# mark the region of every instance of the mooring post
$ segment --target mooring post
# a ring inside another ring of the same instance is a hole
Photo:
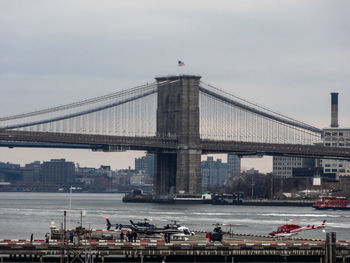
[[[324,262],[325,263],[330,263],[329,260],[329,252],[330,254],[329,249],[330,237],[330,233],[326,233],[325,251]]]
[[[330,242],[331,240],[330,247],[331,255],[330,259],[330,263],[336,263],[336,232],[330,232]]]
[[[331,233],[326,233],[326,237],[325,252],[325,263],[336,263],[336,233],[334,232],[329,232]]]

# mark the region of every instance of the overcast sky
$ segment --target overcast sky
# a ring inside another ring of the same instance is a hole
[[[339,122],[342,127],[350,127],[350,1],[295,0],[273,1],[260,0],[228,1],[158,1],[118,0],[104,1],[72,0],[32,1],[0,0],[0,117],[72,102],[117,91],[153,81],[155,76],[178,73],[177,60],[185,61],[184,73],[200,74],[203,81],[229,92],[289,116],[321,128],[328,127],[330,123],[330,92],[339,92]],[[90,167],[108,163],[114,168],[122,168],[133,164],[133,158],[144,153],[92,153],[87,151],[43,150],[0,149],[0,161],[22,163],[37,160],[43,161],[52,158],[65,158]],[[264,159],[259,162],[249,159],[244,161],[243,166],[247,168],[254,166],[263,171],[271,171],[271,159]]]

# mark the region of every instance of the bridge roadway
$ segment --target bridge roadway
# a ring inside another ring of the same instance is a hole
[[[149,137],[116,136],[108,135],[79,134],[69,133],[36,132],[8,130],[0,129],[0,146],[13,147],[19,147],[23,146],[30,147],[35,147],[35,143],[43,147],[62,148],[75,148],[89,148],[95,150],[109,151],[132,150],[144,150],[152,152],[175,152],[179,147],[177,140],[171,138]],[[296,156],[311,157],[328,158],[350,160],[350,148],[330,147],[326,147],[322,145],[279,144],[273,143],[240,142],[236,141],[221,141],[201,139],[200,146],[203,154],[210,153],[230,153],[242,155],[275,155]]]
[[[58,262],[61,256],[70,260],[66,262],[92,262],[96,261],[101,262],[109,261],[118,262],[160,262],[163,260],[170,262],[253,262],[336,262],[329,259],[329,250],[344,262],[350,261],[350,241],[338,241],[332,245],[328,244],[324,241],[320,240],[306,240],[300,239],[284,241],[278,241],[263,237],[255,236],[234,235],[224,238],[223,242],[209,243],[203,236],[192,238],[186,241],[173,241],[167,243],[162,239],[142,239],[135,242],[121,242],[118,240],[82,240],[77,244],[69,243],[65,243],[60,240],[50,240],[48,244],[43,240],[35,240],[31,242],[28,240],[8,240],[0,239],[0,258],[1,262],[21,262],[28,261],[32,262],[37,261],[43,262],[54,261]]]

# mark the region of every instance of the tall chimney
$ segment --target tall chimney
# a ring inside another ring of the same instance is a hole
[[[336,127],[340,126],[338,124],[338,93],[333,92],[332,94],[331,92],[331,127]]]

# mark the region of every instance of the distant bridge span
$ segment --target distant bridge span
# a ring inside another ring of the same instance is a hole
[[[106,95],[73,103],[10,116],[0,117],[0,147],[31,147],[85,149],[91,149],[97,151],[112,151],[141,150],[155,153],[154,194],[182,193],[201,194],[201,154],[216,153],[229,153],[241,155],[276,155],[341,159],[350,160],[350,148],[323,147],[322,142],[322,130],[318,128],[262,107],[200,81],[201,76],[189,75],[173,75],[171,76],[157,77],[155,82]]]

